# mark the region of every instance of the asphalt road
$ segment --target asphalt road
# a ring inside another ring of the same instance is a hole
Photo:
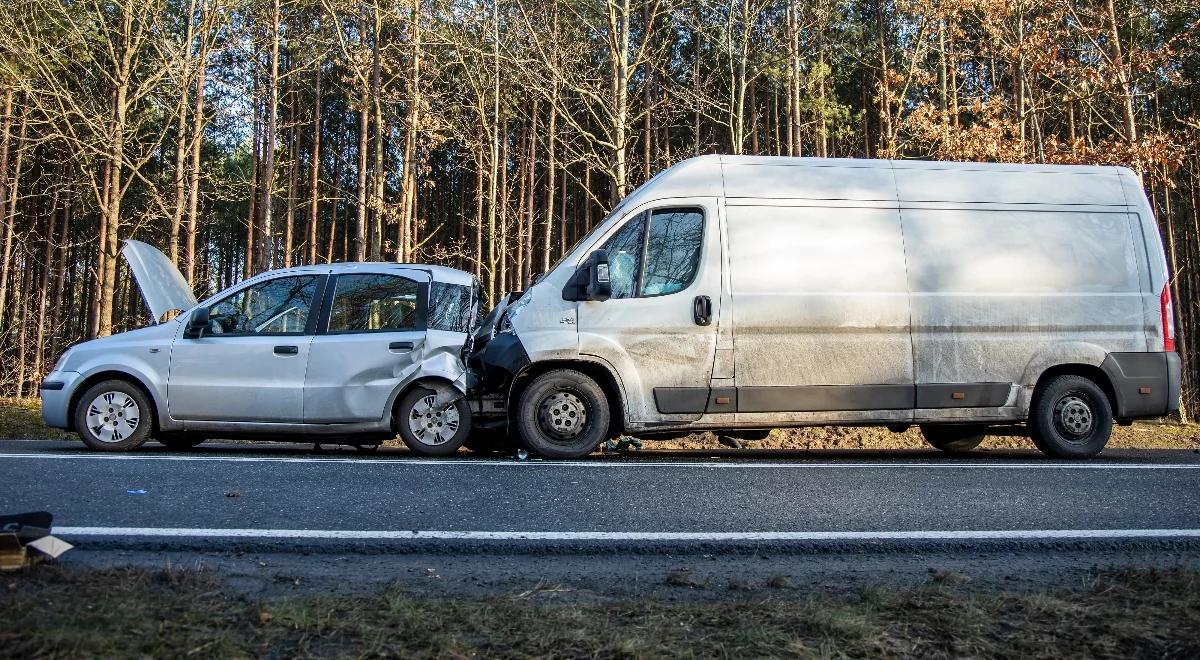
[[[681,452],[599,457],[578,461],[546,461],[485,458],[417,459],[398,452],[363,457],[347,449],[318,454],[300,445],[239,444],[204,446],[182,454],[152,444],[133,454],[97,454],[71,442],[0,441],[0,511],[50,510],[55,516],[55,533],[73,542],[122,544],[129,547],[212,546],[257,542],[283,547],[338,542],[396,547],[433,543],[458,546],[501,543],[533,545],[612,543],[658,545],[711,544],[1092,542],[1125,543],[1166,542],[1200,544],[1200,454],[1189,451],[1111,451],[1092,461],[1068,462],[1046,459],[1033,452],[986,452],[955,458],[932,452],[724,452]]]

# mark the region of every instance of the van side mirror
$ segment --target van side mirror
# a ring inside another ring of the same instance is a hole
[[[564,288],[562,294],[563,300],[574,301],[603,301],[611,298],[611,280],[607,250],[600,249],[591,253],[580,266]]]
[[[206,307],[200,307],[193,311],[187,322],[187,326],[184,330],[183,337],[191,339],[199,339],[208,328],[209,322],[209,309]]]

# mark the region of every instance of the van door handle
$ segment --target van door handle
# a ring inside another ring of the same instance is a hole
[[[292,346],[283,345],[279,346],[274,346],[274,353],[278,355],[297,355],[299,351],[297,346]]]
[[[412,350],[414,347],[414,343],[410,341],[399,341],[395,342],[391,342],[389,345],[389,350],[393,351],[408,350]]]
[[[709,326],[712,320],[712,307],[711,300],[708,296],[702,295],[694,297],[693,304],[693,317],[696,324],[702,326]]]

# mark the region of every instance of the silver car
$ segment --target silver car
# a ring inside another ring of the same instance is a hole
[[[474,275],[447,267],[385,263],[351,263],[303,266],[259,274],[198,304],[182,276],[162,253],[145,243],[130,241],[122,248],[156,325],[78,344],[65,352],[41,386],[43,419],[49,426],[76,431],[90,448],[107,451],[131,450],[152,437],[171,448],[189,448],[210,437],[279,439],[351,444],[369,449],[398,433],[411,450],[422,455],[449,455],[465,442],[472,416],[466,398],[469,377],[463,361],[477,317],[480,289]],[[174,310],[184,310],[172,320],[157,322]]]

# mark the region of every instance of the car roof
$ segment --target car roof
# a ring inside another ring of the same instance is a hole
[[[334,263],[307,265],[270,271],[256,276],[256,279],[265,276],[306,273],[350,274],[357,273],[386,273],[401,270],[419,270],[429,273],[433,281],[467,286],[471,286],[476,279],[472,273],[440,265],[387,262],[338,262]]]

